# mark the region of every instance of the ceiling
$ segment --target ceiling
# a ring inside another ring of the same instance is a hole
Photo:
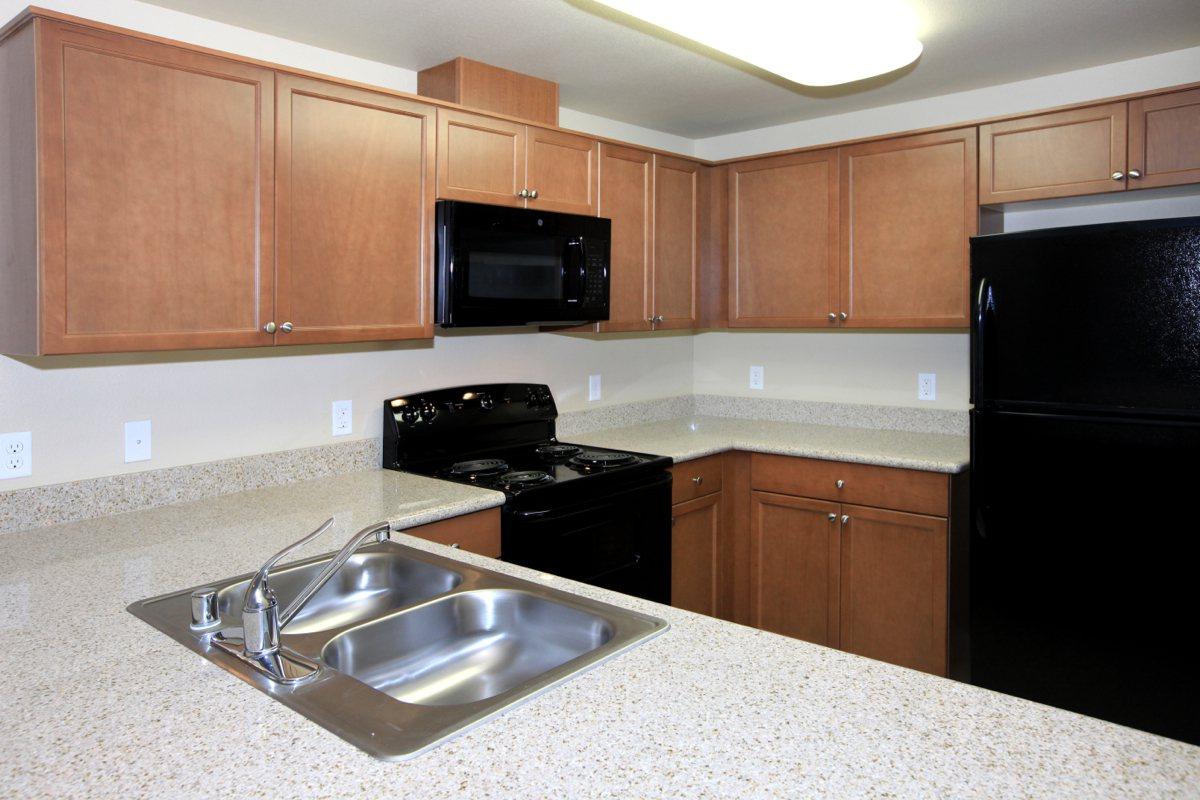
[[[156,5],[416,71],[460,55],[559,82],[562,106],[691,138],[707,137],[1014,81],[1200,45],[1200,1],[1189,0],[910,0],[920,19],[925,52],[914,65],[881,78],[829,89],[796,86],[693,44],[622,17],[586,0],[147,0]],[[796,30],[797,47],[821,30]]]

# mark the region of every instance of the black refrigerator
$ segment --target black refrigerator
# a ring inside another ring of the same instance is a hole
[[[1200,745],[1200,525],[1200,217],[979,236],[971,241],[972,300],[971,535],[952,572],[967,573],[968,659],[961,677],[977,685]]]

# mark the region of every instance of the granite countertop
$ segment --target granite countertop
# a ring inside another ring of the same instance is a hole
[[[566,440],[576,443],[659,454],[683,461],[733,449],[949,473],[961,472],[969,465],[969,436],[832,426],[765,420],[751,420],[722,417],[690,416],[637,425],[562,436]]]
[[[1193,797],[1200,782],[1200,748],[867,659],[548,576],[398,534],[397,541],[665,618],[673,626],[666,633],[406,763],[378,762],[183,647],[124,611],[135,600],[248,571],[332,514],[338,521],[327,548],[383,516],[406,516],[414,524],[497,505],[499,494],[391,472],[369,471],[0,536],[0,648],[4,678],[4,733],[0,743],[0,795],[28,797],[219,797],[257,793],[277,798],[410,796],[435,798],[888,796],[893,797]]]

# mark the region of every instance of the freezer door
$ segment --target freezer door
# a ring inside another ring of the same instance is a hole
[[[1200,453],[1200,425],[977,412],[972,416],[972,533],[969,541],[970,681],[977,685],[1200,744],[1200,670],[1192,657],[1200,624],[1200,526],[1197,522],[1196,460]]]
[[[977,406],[1002,407],[1200,412],[1200,217],[1177,220],[1113,224],[978,237],[971,242],[973,301],[972,352],[972,400]]]

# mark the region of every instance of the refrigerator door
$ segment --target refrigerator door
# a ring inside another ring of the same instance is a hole
[[[1182,219],[1111,224],[976,237],[971,242],[973,301],[972,350],[972,400],[977,406],[1033,409],[1136,411],[1143,413],[1200,414],[1200,217]]]
[[[994,412],[972,411],[972,496],[974,523],[969,543],[970,683],[1200,745],[1200,672],[1193,656],[1200,621],[1200,527],[1197,523],[1196,457],[1200,450],[1200,424]]]

